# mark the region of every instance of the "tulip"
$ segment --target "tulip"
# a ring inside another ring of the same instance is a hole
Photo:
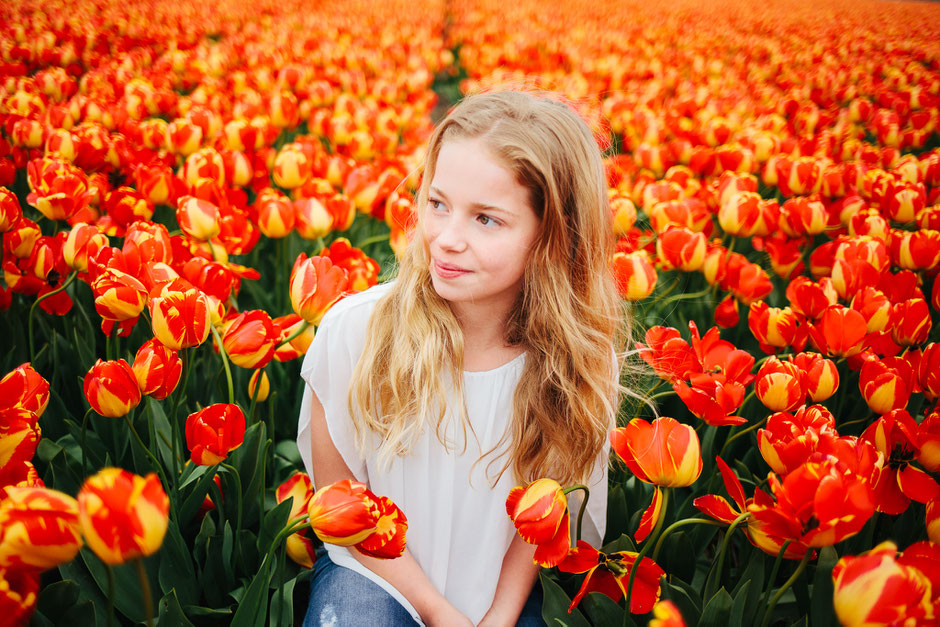
[[[124,416],[137,406],[141,399],[141,393],[134,372],[124,359],[106,362],[98,359],[84,377],[84,395],[93,409],[102,416],[111,417],[119,417]]]
[[[928,400],[933,401],[940,397],[940,344],[930,343],[923,350],[916,372],[919,384],[925,396]]]
[[[138,221],[132,223],[127,229],[122,249],[123,256],[129,267],[134,268],[142,267],[145,263],[171,263],[173,259],[172,244],[167,228],[162,224],[143,221]]]
[[[621,196],[616,196],[610,200],[610,208],[613,216],[615,233],[620,237],[625,236],[635,224],[637,217],[636,207],[631,199]]]
[[[293,499],[291,508],[288,518],[288,522],[295,522],[299,520],[308,513],[309,502],[314,493],[312,483],[308,475],[302,472],[296,472],[277,487],[275,493],[276,500],[278,504],[282,503],[289,498]]]
[[[810,325],[809,332],[810,341],[820,352],[830,357],[851,356],[862,351],[867,333],[867,324],[864,317],[858,312],[839,305],[833,305],[824,310],[816,323]]]
[[[270,188],[261,191],[255,204],[258,216],[256,221],[262,233],[268,238],[283,238],[290,234],[295,224],[295,210],[290,200],[278,191]]]
[[[783,348],[792,345],[797,338],[798,320],[792,310],[788,307],[782,309],[768,306],[764,301],[751,302],[748,320],[749,327],[765,352],[773,352],[775,348]]]
[[[816,353],[805,352],[793,357],[791,361],[803,373],[802,382],[805,390],[812,401],[818,403],[826,400],[834,394],[839,385],[839,377],[838,370],[834,362]]]
[[[220,154],[214,148],[204,147],[189,155],[186,159],[183,169],[183,177],[190,185],[194,185],[201,179],[209,179],[221,185],[226,183],[224,162]]]
[[[275,351],[275,360],[283,362],[295,359],[305,354],[315,335],[315,328],[295,313],[273,319],[273,323],[280,329],[277,347]],[[303,327],[302,331],[296,335],[293,335]],[[290,337],[294,338],[288,342],[284,343]]]
[[[522,539],[526,542],[537,546],[534,558],[535,563],[547,568],[558,565],[566,556],[570,547],[570,536],[567,500],[561,486],[551,479],[540,479],[524,487],[518,486],[511,490],[506,502],[507,511]]]
[[[781,361],[775,357],[770,357],[761,367],[758,371],[754,390],[759,400],[771,411],[789,411],[803,404],[806,394],[803,385],[803,378],[798,367],[792,363]]]
[[[665,270],[677,268],[687,272],[695,271],[701,269],[705,261],[706,241],[704,234],[700,233],[694,233],[688,229],[680,227],[674,227],[661,234],[657,240],[657,255]]]
[[[686,624],[681,614],[676,606],[670,600],[663,600],[656,603],[653,608],[653,617],[648,624],[648,627],[686,627]]]
[[[0,567],[8,569],[20,569],[37,572],[56,567],[72,560],[82,545],[82,541],[78,521],[78,506],[75,499],[61,492],[41,487],[6,487],[5,497],[0,503]]]
[[[212,202],[191,196],[184,196],[179,199],[176,215],[180,228],[188,235],[194,239],[207,241],[219,234],[221,228],[219,210]]]
[[[121,564],[130,560],[151,555],[161,547],[168,526],[169,500],[156,474],[152,473],[142,477],[118,468],[104,468],[94,475],[86,479],[78,494],[78,515],[83,535],[88,545],[100,560],[109,565]]]
[[[657,280],[657,275],[647,252],[642,250],[628,253],[617,252],[613,255],[611,266],[617,285],[618,291],[623,298],[629,301],[636,301],[641,300],[649,296],[655,288]]]
[[[292,143],[282,147],[275,160],[274,167],[272,174],[275,184],[279,187],[287,189],[293,189],[301,186],[312,175],[312,164],[300,144]]]
[[[739,322],[740,318],[739,310],[737,300],[730,295],[728,295],[716,306],[714,315],[716,325],[725,328],[731,328],[736,327]]]
[[[165,131],[165,144],[171,152],[187,157],[192,154],[200,148],[203,138],[203,133],[202,128],[184,119],[177,119],[168,124]]]
[[[928,502],[926,506],[926,525],[929,540],[936,544],[940,544],[940,501],[935,499]]]
[[[210,331],[210,312],[208,299],[200,290],[190,289],[185,292],[166,290],[160,295],[150,300],[151,322],[154,334],[161,343],[168,348],[175,349],[187,348],[199,345],[206,340]]]
[[[316,491],[310,500],[308,510],[311,527],[321,541],[343,546],[352,546],[366,539],[376,528],[376,514],[375,495],[362,483],[349,480],[341,480]]]
[[[930,580],[916,568],[899,563],[896,544],[887,541],[858,556],[845,556],[838,561],[832,572],[834,591],[833,601],[836,613],[842,625],[900,624],[933,616],[933,606]]]
[[[610,433],[611,446],[639,480],[663,487],[682,487],[690,485],[698,479],[702,469],[699,438],[692,427],[682,424],[670,417],[660,417],[650,423],[638,418],[634,419],[625,427],[615,429]]]
[[[894,304],[892,308],[889,325],[891,331],[892,339],[901,346],[911,346],[926,341],[931,329],[931,318],[926,301],[921,298],[917,298]]]
[[[599,551],[584,541],[579,541],[558,567],[562,572],[575,573],[586,573],[583,583],[568,608],[569,613],[576,607],[587,592],[601,592],[616,602],[627,595],[626,587],[634,567],[638,568],[630,594],[630,613],[643,614],[650,612],[660,597],[660,578],[665,574],[662,568],[651,559],[644,557],[637,566],[636,561],[639,554],[631,551],[624,551],[607,554]]]
[[[38,420],[45,410],[49,401],[49,383],[31,367],[30,363],[26,362],[9,372],[0,379],[0,417],[10,414],[15,415],[21,412],[27,412],[33,421]]]
[[[782,206],[779,219],[779,225],[782,231],[791,237],[807,235],[815,235],[821,233],[827,225],[827,213],[824,205],[819,200],[813,201],[806,197],[796,197],[787,199]]]
[[[0,187],[0,233],[4,233],[10,230],[22,217],[22,211],[16,194],[11,190],[5,187]]]
[[[226,353],[235,365],[245,368],[262,368],[273,358],[276,345],[278,341],[279,333],[267,313],[261,310],[245,311],[225,322],[222,328],[222,344]]]
[[[311,324],[318,325],[323,316],[332,305],[345,295],[348,283],[347,273],[344,269],[335,266],[328,258],[316,256],[308,259],[302,252],[298,257],[291,272],[290,283],[290,294],[292,307],[295,313]]]
[[[831,281],[815,283],[807,277],[797,276],[787,285],[786,294],[792,310],[808,319],[815,320],[819,318],[828,306],[836,304],[838,296],[831,287]]]
[[[354,546],[361,554],[381,559],[393,559],[401,556],[405,548],[408,523],[404,514],[389,498],[383,497],[375,497],[376,519],[376,526],[375,531],[362,541]]]
[[[134,276],[115,268],[108,267],[92,282],[92,290],[95,297],[95,309],[104,320],[119,321],[136,320],[147,304],[147,294],[145,286]]]
[[[895,357],[888,357],[880,360],[875,359],[866,361],[861,368],[859,378],[859,387],[863,397],[873,412],[881,414],[906,407],[911,393],[910,384],[913,379],[913,373],[911,367],[904,359]]]
[[[346,270],[350,289],[357,291],[363,291],[377,284],[380,268],[378,263],[369,257],[361,250],[353,246],[349,240],[341,237],[334,240],[332,244],[320,252],[320,256],[328,258],[336,266]]]
[[[239,447],[244,442],[245,428],[245,416],[237,405],[232,404],[216,403],[190,414],[186,419],[185,432],[187,446],[191,452],[191,458],[194,463],[205,466],[222,463],[231,451]]]
[[[883,331],[888,327],[893,309],[891,302],[884,293],[873,287],[864,287],[858,291],[851,301],[851,308],[861,313],[866,320],[868,333],[875,333]]]
[[[180,380],[182,369],[182,361],[177,352],[162,345],[157,339],[153,338],[144,343],[137,352],[132,368],[142,394],[150,396],[157,400],[163,400],[173,392]]]
[[[42,158],[30,161],[27,166],[27,180],[31,191],[27,198],[27,202],[36,208],[49,220],[66,220],[75,215],[87,205],[88,181],[84,171],[67,162],[51,158]]]
[[[40,574],[28,570],[16,569],[10,570],[0,569],[0,611],[8,625],[27,625],[35,609],[40,587]]]
[[[749,237],[755,234],[756,227],[761,218],[761,196],[755,192],[747,191],[737,191],[727,197],[721,204],[718,213],[718,220],[721,227],[728,234],[740,237]]]
[[[66,263],[71,269],[81,272],[88,272],[88,257],[94,257],[101,248],[108,245],[108,237],[99,231],[96,226],[85,224],[76,224],[69,233],[62,252]]]
[[[112,222],[118,226],[113,231],[105,229],[110,235],[122,235],[126,227],[137,221],[148,221],[152,218],[154,210],[153,206],[133,188],[122,186],[107,193],[101,207]]]
[[[795,416],[785,412],[774,413],[767,420],[766,427],[758,430],[757,437],[758,447],[761,455],[772,471],[780,475],[785,475],[806,462],[818,447],[820,439],[828,437],[838,437],[832,415],[826,410],[822,412],[811,412],[800,409]]]
[[[298,235],[306,240],[314,240],[322,238],[330,232],[334,225],[334,217],[321,200],[314,198],[302,198],[294,201],[295,222]]]

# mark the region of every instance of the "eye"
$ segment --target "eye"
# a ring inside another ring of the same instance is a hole
[[[429,199],[428,201],[428,205],[433,211],[437,211],[441,209],[442,205],[441,201],[434,199]]]
[[[478,222],[485,226],[497,226],[501,223],[499,221],[491,217],[486,214],[480,214],[476,217]]]

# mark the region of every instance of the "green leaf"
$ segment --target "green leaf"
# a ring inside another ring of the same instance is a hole
[[[813,590],[810,603],[810,616],[812,625],[829,625],[838,623],[834,610],[833,601],[833,590],[832,571],[839,558],[837,551],[831,546],[820,548],[813,583]]]
[[[206,471],[207,467],[199,466],[202,470],[196,483],[191,492],[183,499],[179,514],[179,523],[184,526],[195,516],[203,502],[211,487],[213,480],[214,474]],[[196,472],[192,473],[195,477]]]
[[[80,607],[84,607],[86,603],[91,606],[94,618],[88,621],[88,625],[106,625],[108,618],[106,612],[107,605],[104,597],[91,574],[80,559],[75,559],[70,562],[60,565],[59,572],[64,579],[74,581],[79,589]]]
[[[173,600],[177,606],[181,604],[193,604],[198,601],[198,590],[192,553],[181,536],[176,520],[170,519],[166,534],[159,554],[160,560],[158,572],[158,579],[161,591],[165,594],[164,602],[175,589]]]
[[[262,554],[267,553],[274,541],[276,537],[286,526],[292,505],[293,497],[290,497],[270,510],[265,514],[258,534],[257,543],[258,552]]]
[[[734,597],[734,601],[729,618],[728,627],[742,627],[744,623],[743,619],[749,591],[752,582],[748,581],[743,581],[737,593]]]
[[[260,627],[264,625],[264,619],[267,613],[268,603],[268,587],[271,576],[270,555],[267,555],[258,572],[252,580],[244,596],[239,603],[230,627]]]
[[[586,595],[579,606],[586,612],[588,617],[594,625],[622,625],[624,618],[625,610],[617,603],[604,594],[599,592],[591,592]]]
[[[697,624],[702,611],[701,608],[701,602],[697,592],[689,585],[676,578],[672,578],[668,581],[664,580],[661,586],[661,598],[664,600],[669,600],[673,602],[679,610],[687,624],[691,626]]]
[[[283,583],[279,588],[274,591],[271,602],[270,618],[269,625],[272,627],[291,627],[294,623],[294,612],[293,595],[296,584],[309,578],[312,573],[311,569],[305,569],[295,577]]]
[[[211,617],[223,619],[226,624],[230,620],[233,613],[231,609],[227,608],[226,609],[210,608],[202,606],[192,606],[190,605],[183,608],[186,615],[193,618],[202,617]]]
[[[36,611],[41,614],[53,624],[57,622],[79,602],[80,596],[80,586],[73,580],[62,580],[49,585],[41,589],[37,602]]]
[[[159,605],[158,623],[160,627],[193,627],[193,623],[189,621],[180,605],[175,590],[172,590],[160,600]]]
[[[735,597],[743,590],[746,583],[751,582],[747,591],[743,619],[744,624],[756,623],[758,607],[766,576],[765,569],[766,559],[764,553],[754,549],[744,571],[740,576],[740,581],[733,591]]]
[[[626,497],[623,488],[620,484],[616,484],[609,490],[607,508],[607,530],[605,538],[615,538],[628,531],[626,524],[629,518]]]
[[[692,581],[695,573],[696,561],[694,557],[697,552],[689,534],[683,531],[677,531],[669,536],[664,544],[662,558],[660,564],[666,572],[685,581]]]
[[[699,622],[699,627],[726,627],[728,623],[733,603],[731,595],[722,587],[706,604]]]
[[[128,564],[113,566],[115,587],[114,604],[115,608],[136,624],[142,622],[146,619],[142,593],[137,575],[133,566]],[[105,597],[108,595],[108,583],[107,566],[98,559],[92,551],[85,547],[80,550],[79,555]]]
[[[161,459],[165,468],[173,468],[173,455],[170,447],[167,442],[172,442],[172,434],[171,425],[167,416],[160,402],[149,396],[148,402],[154,426],[156,436],[155,438],[156,442],[151,444],[151,449],[155,448],[157,456]]]
[[[622,534],[619,538],[603,546],[601,551],[608,554],[623,551],[638,551],[632,539],[626,534]]]
[[[541,571],[540,578],[543,589],[542,617],[548,625],[565,625],[575,627],[590,627],[590,623],[586,619],[578,608],[574,608],[570,615],[567,611],[571,600],[558,584]]]

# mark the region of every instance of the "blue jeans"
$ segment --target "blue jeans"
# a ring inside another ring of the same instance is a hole
[[[302,627],[342,627],[353,626],[386,627],[413,626],[417,624],[407,610],[395,599],[379,586],[359,573],[333,563],[325,551],[319,550],[310,582],[310,600]],[[542,593],[541,586],[536,582],[516,624],[523,627],[541,627],[545,625],[541,617]]]

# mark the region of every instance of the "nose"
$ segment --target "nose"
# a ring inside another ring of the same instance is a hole
[[[462,250],[466,247],[466,242],[464,229],[459,217],[454,213],[440,218],[437,234],[434,238],[434,242],[443,250],[458,252]]]

